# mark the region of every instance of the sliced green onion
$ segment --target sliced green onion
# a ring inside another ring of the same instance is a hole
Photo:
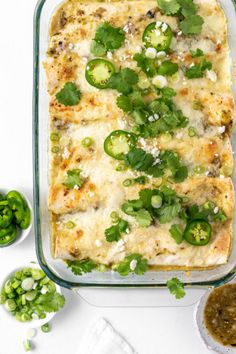
[[[134,185],[135,183],[134,179],[127,179],[123,181],[123,186],[128,187]]]
[[[26,352],[31,351],[32,347],[31,343],[28,339],[23,341],[23,345],[24,349]]]
[[[125,163],[121,163],[117,165],[116,170],[116,171],[121,172],[122,171],[126,171],[128,168],[126,164]]]
[[[73,229],[75,227],[75,223],[73,221],[69,221],[65,224],[66,228],[70,229]]]
[[[22,281],[21,286],[23,290],[28,291],[32,289],[34,284],[34,279],[31,277],[27,277],[29,278],[26,278]]]
[[[108,268],[107,267],[107,266],[103,264],[99,264],[96,268],[99,272],[106,272]]]
[[[6,300],[4,305],[6,310],[9,311],[13,311],[15,310],[17,306],[15,301],[11,299],[7,299],[9,300]]]
[[[203,208],[207,210],[212,209],[214,209],[216,205],[215,204],[214,202],[208,201],[203,205]]]
[[[195,128],[193,127],[189,127],[188,129],[188,133],[189,137],[193,137],[196,136],[197,133]]]
[[[85,137],[81,142],[83,146],[87,148],[93,145],[94,144],[94,140],[90,137]]]
[[[50,138],[51,141],[59,141],[60,138],[58,133],[51,133]]]
[[[35,280],[39,280],[45,277],[45,276],[44,272],[40,269],[32,269],[31,272],[32,278]]]
[[[110,215],[110,217],[112,221],[112,223],[117,223],[118,222],[120,218],[117,212],[113,211]]]
[[[206,170],[204,166],[197,166],[194,168],[194,172],[197,174],[203,174]]]
[[[0,304],[4,304],[6,300],[7,299],[5,294],[1,293],[0,296]]]
[[[32,301],[36,298],[37,294],[37,291],[35,290],[34,290],[27,292],[25,295],[25,299],[28,301]]]
[[[183,203],[185,203],[189,202],[189,198],[187,197],[183,197],[182,200]]]
[[[57,146],[55,146],[51,148],[51,152],[54,153],[58,153],[60,150],[61,149]]]
[[[151,204],[153,208],[160,208],[162,204],[162,200],[161,196],[157,195],[153,195],[155,196],[152,196],[151,200]]]
[[[42,332],[46,333],[50,332],[51,328],[50,324],[48,323],[47,323],[41,326],[41,328]]]

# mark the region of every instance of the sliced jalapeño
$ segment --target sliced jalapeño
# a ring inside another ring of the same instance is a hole
[[[121,130],[118,130],[114,131],[105,139],[104,144],[104,149],[107,154],[112,157],[118,160],[123,160],[125,155],[136,145],[136,141],[137,139],[135,134],[125,131]]]
[[[92,60],[87,63],[86,68],[85,75],[86,79],[90,85],[100,89],[104,89],[108,87],[108,82],[111,76],[115,71],[115,67],[114,66],[110,61],[103,59],[98,58]]]

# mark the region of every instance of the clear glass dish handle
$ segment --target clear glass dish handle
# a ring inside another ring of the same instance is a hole
[[[157,288],[85,288],[76,288],[71,289],[76,293],[85,301],[90,305],[97,307],[126,307],[130,308],[135,307],[183,307],[190,306],[197,303],[204,294],[208,288],[186,288],[186,294],[184,298],[177,300],[167,289]]]

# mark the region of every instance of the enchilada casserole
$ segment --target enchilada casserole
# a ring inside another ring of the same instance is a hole
[[[86,1],[68,0],[59,7],[52,20],[47,58],[44,64],[48,81],[50,124],[50,172],[49,209],[51,213],[52,250],[54,257],[65,260],[75,273],[87,272],[96,267],[103,271],[110,268],[124,276],[130,273],[143,274],[149,267],[168,269],[203,269],[226,264],[231,250],[234,197],[232,180],[233,166],[233,155],[230,141],[235,111],[233,95],[231,89],[231,66],[227,37],[227,23],[224,13],[216,0],[160,0]]]

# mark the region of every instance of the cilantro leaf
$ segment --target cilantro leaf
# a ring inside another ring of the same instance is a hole
[[[157,71],[159,75],[167,76],[171,76],[175,74],[178,70],[178,64],[172,62],[168,60],[164,60],[160,66],[159,65],[158,71]]]
[[[82,186],[83,182],[81,175],[80,177],[81,170],[79,169],[75,169],[71,170],[68,170],[67,172],[67,176],[65,181],[64,184],[68,189],[73,189],[76,185],[79,189]]]
[[[204,22],[202,17],[198,15],[193,15],[186,18],[182,21],[180,22],[180,26],[179,26],[183,33],[183,34],[187,35],[191,35],[200,34]]]
[[[94,54],[94,56],[100,57],[105,55],[107,51],[105,45],[94,40],[92,40],[90,49],[92,54]]]
[[[43,311],[51,313],[52,312],[57,312],[61,308],[64,306],[65,300],[64,296],[56,292],[48,292],[50,293],[43,294],[38,297],[35,302]]]
[[[194,0],[177,0],[179,4],[181,7],[181,12],[184,17],[188,17],[196,14],[197,10],[197,8],[193,1]]]
[[[199,57],[204,56],[204,53],[201,49],[197,48],[196,51],[190,50],[190,51],[192,58],[196,58]]]
[[[172,15],[177,14],[180,8],[180,6],[177,0],[157,0],[158,7],[159,7],[164,14],[168,15]]]
[[[135,170],[140,171],[147,171],[149,167],[151,167],[152,166],[154,162],[154,158],[153,157],[150,153],[147,153],[143,150],[138,148],[134,148],[129,151],[129,152],[125,157],[125,161],[129,167],[130,167]]]
[[[125,38],[125,33],[123,29],[118,27],[115,27],[111,26],[109,22],[105,22],[100,25],[99,26],[96,31],[94,40],[92,42],[91,47],[91,51],[94,55],[99,56],[104,55],[108,50],[112,51],[116,49],[119,49],[123,43]]]
[[[76,275],[82,275],[82,273],[90,273],[95,267],[96,269],[96,265],[92,260],[88,259],[82,259],[84,260],[80,260],[72,261],[68,260],[67,263],[68,268]]]
[[[108,86],[113,89],[115,89],[119,92],[125,95],[126,95],[132,92],[133,90],[132,86],[138,83],[138,76],[136,72],[133,70],[129,68],[125,68],[120,70],[121,71],[117,73],[113,73],[108,82]]]
[[[72,106],[77,105],[80,101],[81,92],[80,91],[77,87],[75,83],[71,82],[69,82],[64,85],[64,87],[56,94],[56,98],[58,102],[66,106]]]
[[[135,218],[140,227],[144,227],[145,228],[151,225],[152,221],[152,217],[150,213],[146,210],[145,209],[141,209],[137,211],[135,215]]]
[[[137,253],[133,253],[125,257],[123,261],[115,267],[115,270],[122,276],[126,276],[130,273],[134,272],[137,275],[142,275],[146,272],[148,267],[147,262],[148,261],[144,258],[141,257],[143,256]],[[134,266],[134,270],[133,268]]]
[[[183,283],[177,278],[173,278],[167,281],[167,287],[169,290],[171,294],[175,295],[176,299],[180,299],[184,297],[186,294],[185,292]]]
[[[186,70],[185,74],[188,79],[201,78],[204,76],[204,71],[209,70],[212,68],[212,63],[205,60],[207,59],[204,59],[206,58],[202,59],[200,63],[193,66]]]
[[[153,77],[156,73],[156,68],[154,60],[151,59],[146,57],[144,53],[136,53],[133,58],[137,63],[137,66],[149,77]]]
[[[126,233],[128,228],[129,228],[129,225],[127,221],[122,219],[119,219],[118,223],[115,225],[111,226],[111,227],[106,229],[105,232],[106,240],[109,242],[117,241],[121,238],[121,234],[124,233]]]
[[[158,211],[158,219],[161,224],[163,224],[171,222],[174,218],[178,216],[178,215],[181,210],[181,206],[180,202],[177,202],[170,205],[165,205],[161,207]]]
[[[176,92],[173,88],[167,87],[162,88],[164,89],[160,89],[160,92],[163,98],[165,99],[165,98],[169,99],[175,96],[176,96]]]
[[[180,226],[181,225],[175,224],[173,224],[170,229],[169,231],[171,235],[171,236],[175,241],[177,244],[181,244],[183,240],[183,232]]]
[[[133,105],[130,98],[128,96],[124,95],[120,95],[119,97],[118,95],[116,102],[118,107],[124,111],[126,113],[131,112],[133,109]]]

